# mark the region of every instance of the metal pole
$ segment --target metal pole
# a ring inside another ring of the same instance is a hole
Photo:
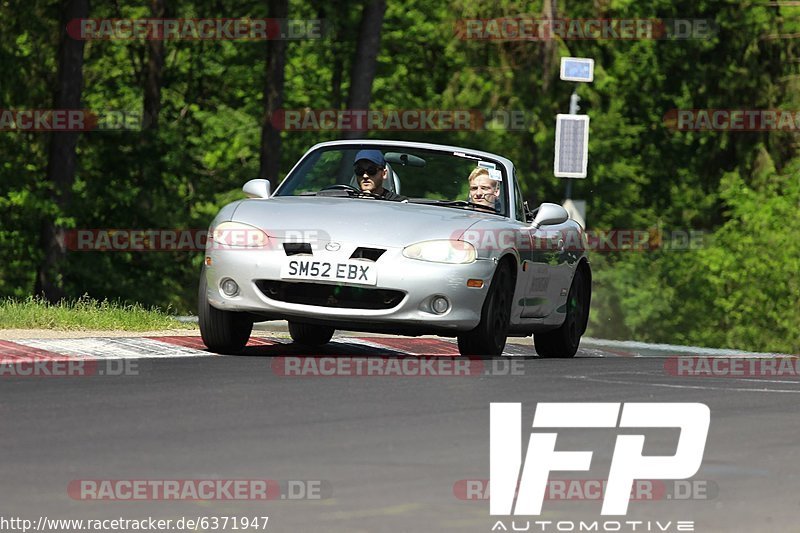
[[[580,109],[579,103],[581,99],[578,95],[576,91],[577,91],[577,85],[576,85],[571,95],[570,100],[570,105],[569,114],[577,114]]]

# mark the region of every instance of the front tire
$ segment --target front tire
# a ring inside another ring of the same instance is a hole
[[[534,335],[534,347],[539,356],[546,358],[570,358],[575,356],[580,343],[581,337],[585,332],[588,322],[591,294],[591,279],[585,267],[579,267],[576,272],[566,302],[566,315],[564,323],[557,329]]]
[[[200,331],[203,342],[210,351],[221,354],[239,354],[246,345],[252,332],[253,320],[245,313],[218,310],[209,304],[207,294],[207,282],[205,269],[203,269],[199,286],[198,303],[198,314]]]
[[[296,343],[309,346],[318,346],[326,344],[330,341],[336,329],[331,327],[314,325],[289,321],[288,327],[291,338]]]
[[[499,263],[481,312],[481,320],[478,326],[470,332],[458,335],[458,345],[460,354],[466,356],[497,356],[502,355],[506,342],[510,325],[510,318],[514,287],[513,273],[507,263]]]

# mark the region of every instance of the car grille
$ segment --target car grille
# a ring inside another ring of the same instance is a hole
[[[386,250],[382,249],[363,247],[359,247],[351,254],[350,259],[357,259],[368,260],[374,262],[380,258]],[[282,245],[287,256],[300,255],[313,255],[313,250],[310,243],[285,243]]]
[[[403,291],[327,284],[265,280],[257,280],[256,285],[267,298],[284,302],[335,308],[368,309],[390,309],[400,304],[404,297]]]
[[[312,248],[309,243],[284,243],[283,245],[285,252],[287,256],[298,255],[313,255]]]
[[[350,257],[350,259],[364,259],[372,261],[377,261],[386,250],[380,249],[371,248],[363,247],[358,247]]]

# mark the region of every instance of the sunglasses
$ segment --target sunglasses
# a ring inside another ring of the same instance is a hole
[[[354,169],[356,176],[363,176],[365,172],[369,176],[374,176],[378,171],[382,170],[382,167],[374,166],[375,165],[364,168],[359,166],[355,166]]]

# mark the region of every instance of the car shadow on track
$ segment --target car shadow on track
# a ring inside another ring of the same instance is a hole
[[[339,337],[326,344],[317,346],[311,346],[295,343],[288,339],[253,338],[239,356],[252,357],[279,357],[284,356],[329,357],[333,356],[344,357],[352,356],[357,357],[417,357],[446,358],[461,357],[456,343],[448,340],[427,338],[383,337]],[[532,346],[526,346],[518,344],[508,344],[502,356],[470,356],[469,359],[478,360],[503,360],[509,357],[526,360],[539,359]],[[596,350],[578,350],[577,358],[594,358],[603,356]]]

